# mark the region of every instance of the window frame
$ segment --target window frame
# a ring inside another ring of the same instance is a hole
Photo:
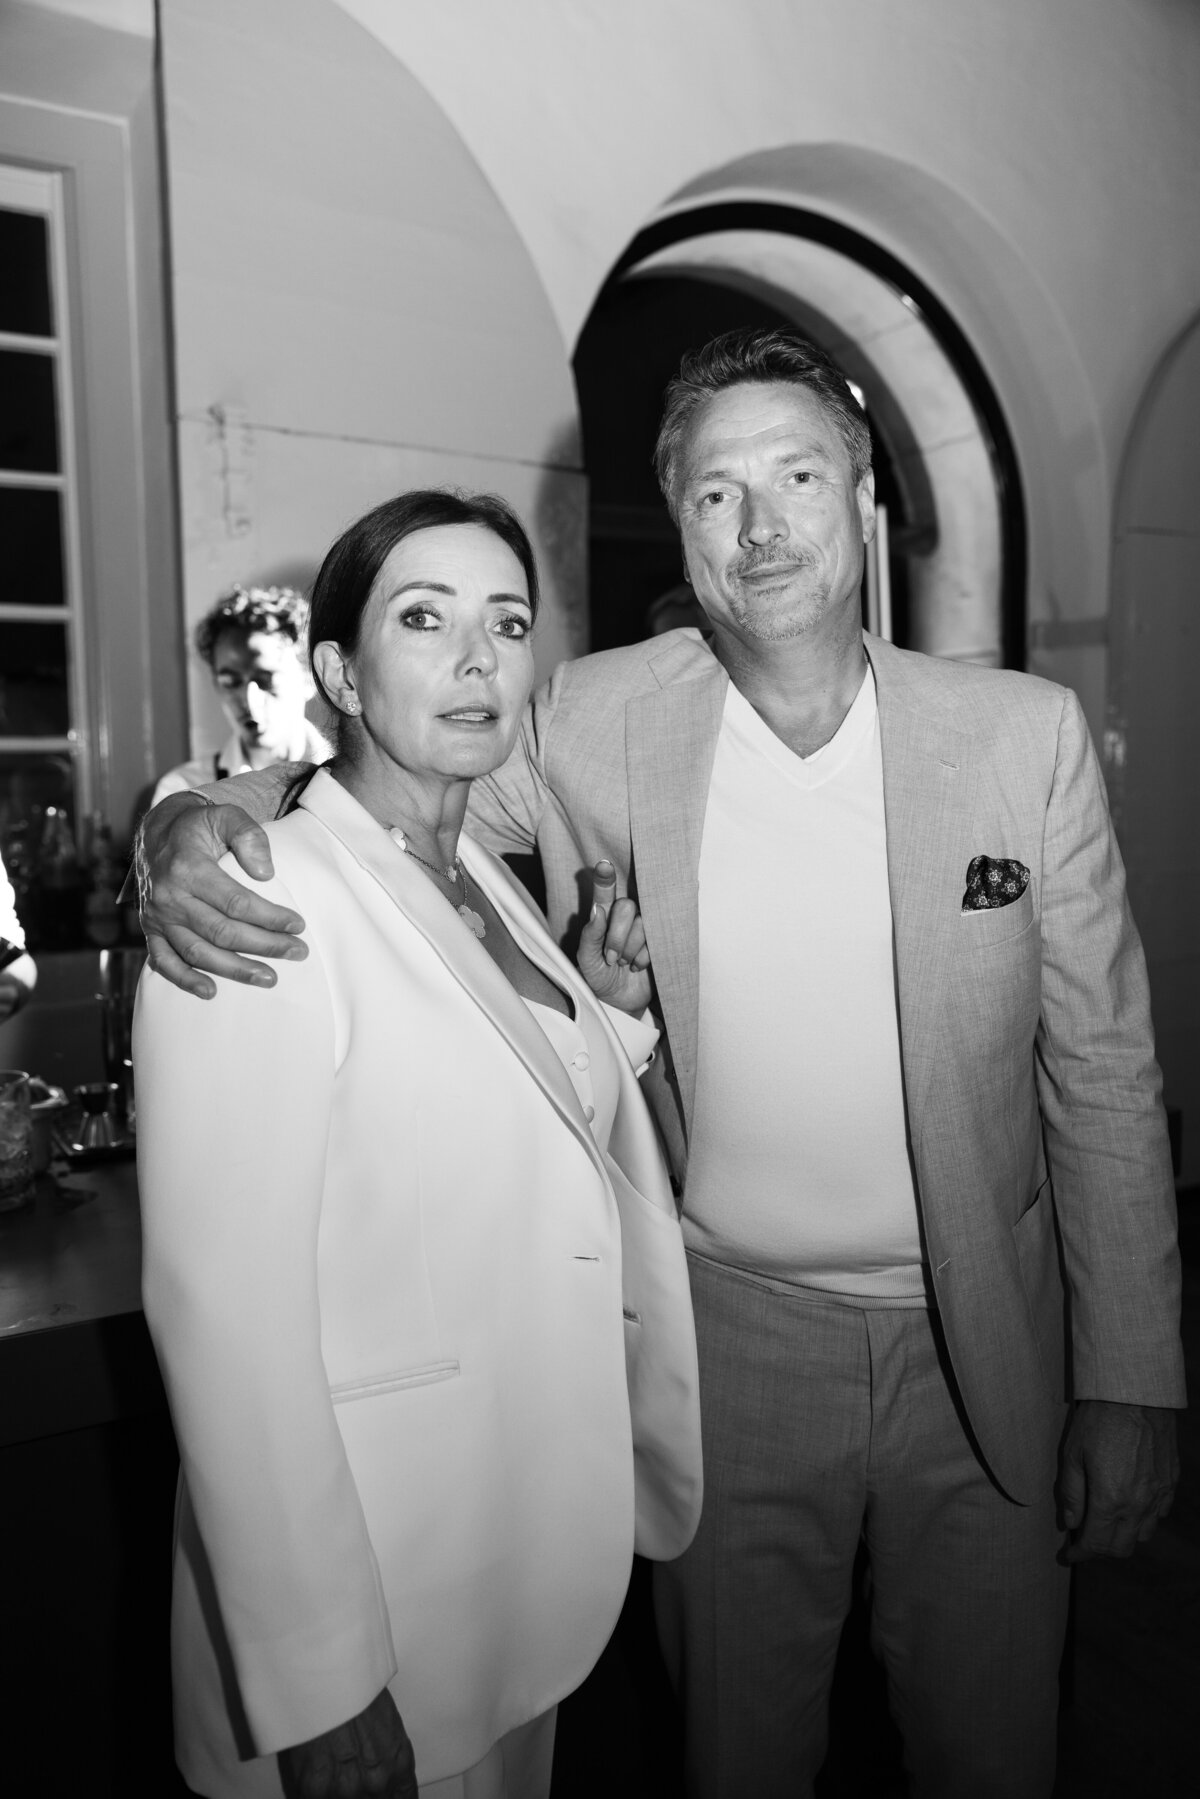
[[[9,491],[54,491],[60,495],[64,598],[63,605],[24,605],[0,601],[0,623],[61,623],[65,626],[69,723],[66,735],[0,735],[0,755],[71,756],[73,824],[77,839],[93,805],[96,777],[83,608],[83,566],[76,405],[76,378],[67,237],[67,210],[62,171],[27,167],[4,158],[0,160],[0,209],[34,214],[46,219],[51,336],[40,336],[0,330],[0,349],[48,356],[54,363],[54,386],[59,465],[56,473],[0,468],[0,485]]]

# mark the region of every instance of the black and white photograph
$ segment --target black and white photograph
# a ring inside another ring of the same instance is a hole
[[[18,1799],[1180,1799],[1200,1784],[1200,1430],[1187,1410],[1200,1339],[1200,2],[1169,0],[0,0],[0,1680],[4,1793]]]

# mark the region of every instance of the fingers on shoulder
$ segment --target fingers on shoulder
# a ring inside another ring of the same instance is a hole
[[[197,998],[210,1000],[215,994],[214,983],[204,974],[194,969],[185,958],[174,949],[164,936],[156,934],[147,934],[147,955],[149,967],[171,985]]]

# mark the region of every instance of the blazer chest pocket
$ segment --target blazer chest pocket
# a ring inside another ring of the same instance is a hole
[[[461,1373],[459,1360],[442,1359],[419,1366],[396,1371],[371,1378],[333,1383],[330,1388],[331,1397],[335,1405],[409,1388],[428,1385],[456,1377]]]
[[[1035,920],[1032,880],[1019,898],[1009,905],[992,909],[960,912],[959,927],[964,943],[974,950],[984,952],[1012,943],[1029,932]]]

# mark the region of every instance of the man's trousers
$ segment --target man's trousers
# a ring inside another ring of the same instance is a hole
[[[820,1301],[784,1285],[690,1258],[700,1360],[705,1499],[698,1536],[683,1557],[655,1568],[655,1603],[664,1654],[685,1711],[688,1799],[807,1799],[825,1754],[829,1692],[860,1537],[871,1566],[871,1639],[886,1668],[890,1702],[917,1799],[1045,1799],[1054,1781],[1057,1675],[1065,1628],[1068,1576],[1055,1559],[1063,1541],[1054,1517],[1054,1446],[1048,1443],[1044,1495],[1027,1507],[1012,1503],[989,1480],[960,1418],[936,1321],[924,1308],[876,1310]]]

